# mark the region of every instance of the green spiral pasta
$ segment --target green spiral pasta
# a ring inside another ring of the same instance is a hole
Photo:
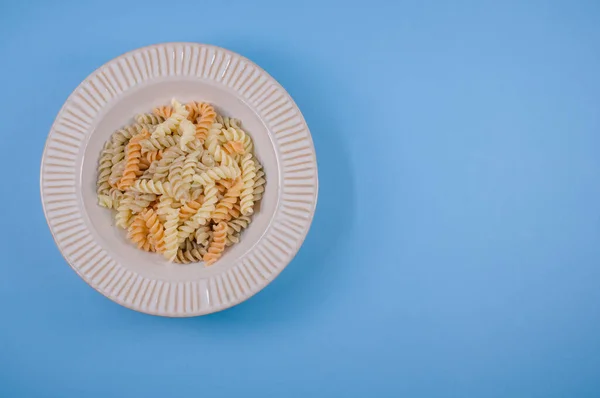
[[[234,244],[239,242],[240,236],[243,229],[247,228],[251,221],[250,217],[246,216],[241,216],[238,218],[234,219],[227,222],[227,227],[226,246],[230,246]]]
[[[202,261],[203,256],[206,254],[206,249],[199,245],[189,239],[184,242],[182,249],[181,247],[178,251],[175,260],[176,263],[185,264]]]
[[[166,120],[161,116],[156,115],[152,113],[145,113],[143,114],[138,114],[135,118],[136,121],[140,124],[158,125]]]
[[[110,185],[108,181],[111,173],[112,163],[112,143],[109,141],[107,141],[101,153],[99,162],[97,184],[97,195],[106,195],[110,189]]]

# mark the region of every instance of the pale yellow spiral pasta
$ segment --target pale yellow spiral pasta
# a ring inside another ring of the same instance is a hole
[[[243,157],[241,167],[242,173],[243,189],[240,198],[240,203],[241,213],[244,215],[250,215],[253,213],[254,199],[254,179],[256,175],[255,170],[255,163],[253,159],[252,154],[248,153]]]
[[[169,182],[165,182],[149,180],[138,180],[132,185],[131,189],[137,192],[150,194],[161,195],[174,196],[174,192],[173,188]]]
[[[262,198],[264,191],[264,186],[266,182],[265,178],[265,174],[263,170],[262,165],[261,166],[255,158],[256,174],[254,180],[253,192],[254,198],[254,202],[259,202]]]
[[[147,152],[162,150],[178,145],[180,140],[180,136],[176,135],[171,136],[157,137],[150,137],[146,139],[141,141],[140,144],[142,147],[142,154],[145,154]]]
[[[136,216],[131,224],[128,229],[128,238],[134,243],[141,249],[147,251],[153,251],[152,245],[148,238],[148,229],[145,222],[143,217],[140,215]]]
[[[227,117],[227,116],[224,117],[220,115],[219,115],[215,118],[216,122],[224,126],[226,129],[230,127],[237,127],[241,125],[241,121],[239,119]]]
[[[206,225],[204,225],[197,228],[194,234],[196,243],[206,247],[208,244],[212,234],[210,226]]]
[[[165,223],[170,210],[175,210],[175,201],[173,197],[166,194],[162,194],[159,198],[156,211],[158,215],[161,222]]]
[[[133,220],[133,214],[129,206],[130,203],[133,199],[133,195],[128,195],[126,194],[120,202],[117,208],[117,213],[115,217],[115,222],[118,227],[125,229],[127,229]]]
[[[152,134],[152,137],[162,137],[173,134],[177,129],[182,121],[182,120],[186,119],[189,113],[183,105],[176,100],[174,98],[172,101],[172,106],[174,111],[172,115],[162,123],[158,125]]]
[[[223,179],[232,179],[236,178],[240,176],[240,169],[235,167],[229,166],[218,166],[207,170],[199,174],[195,174],[193,177],[193,181],[198,185],[204,186],[206,185],[213,184],[217,181]]]
[[[178,236],[179,211],[175,209],[169,209],[166,215],[166,220],[164,226],[164,249],[163,254],[166,259],[172,261],[175,259],[179,245]]]
[[[186,119],[181,121],[179,128],[180,128],[181,133],[180,146],[182,150],[186,149],[187,144],[195,140],[196,136],[195,131],[196,131],[195,127],[192,122]]]

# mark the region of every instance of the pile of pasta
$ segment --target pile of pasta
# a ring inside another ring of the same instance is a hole
[[[127,230],[127,236],[140,249],[161,254],[170,262],[187,263],[204,261],[205,265],[211,265],[219,259],[226,247],[239,242],[241,231],[249,225],[255,208],[264,193],[265,175],[261,165],[253,153],[253,143],[250,137],[242,128],[240,120],[219,115],[211,104],[200,102],[181,103],[173,99],[170,106],[157,106],[151,113],[136,115],[135,123],[116,131],[106,143],[100,155],[97,184],[98,203],[102,206],[116,211],[115,220],[117,226]]]

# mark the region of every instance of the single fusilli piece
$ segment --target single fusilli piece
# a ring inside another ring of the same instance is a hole
[[[251,221],[249,217],[245,216],[240,217],[227,222],[227,229],[226,246],[230,246],[240,241],[240,237],[241,231],[247,227]]]
[[[133,137],[132,138],[127,145],[126,154],[126,162],[122,177],[117,185],[119,189],[123,190],[131,186],[140,173],[139,165],[141,156],[141,145],[138,143],[143,139],[147,137],[149,133],[145,129],[141,133]]]
[[[216,117],[216,113],[211,105],[206,103],[203,103],[198,106],[199,115],[196,120],[196,137],[201,140],[205,140],[207,136],[208,131],[214,122]]]
[[[161,150],[172,147],[178,144],[180,140],[180,136],[175,135],[175,136],[168,135],[163,137],[152,137],[152,136],[147,139],[141,141],[140,143],[142,147],[142,153],[143,153]]]
[[[173,112],[173,108],[170,106],[161,106],[153,109],[153,114],[157,116],[161,117],[164,119],[166,119],[172,116]]]
[[[178,200],[189,200],[189,193],[190,183],[186,184],[183,178],[183,172],[184,162],[187,156],[183,155],[174,160],[171,165],[169,170],[168,181],[171,185],[173,189],[173,196]]]
[[[179,211],[175,209],[168,209],[166,216],[166,221],[164,225],[164,249],[163,254],[166,259],[172,262],[176,257],[179,246],[178,235]]]
[[[259,202],[262,198],[264,191],[264,186],[266,182],[265,178],[265,174],[262,167],[255,157],[256,174],[254,180],[253,192],[254,198],[254,202]]]
[[[241,167],[242,173],[243,189],[240,198],[240,203],[241,213],[244,215],[250,215],[253,213],[254,197],[254,179],[256,175],[255,170],[255,163],[252,154],[248,153],[243,157]]]
[[[109,185],[113,188],[117,188],[117,186],[123,174],[125,167],[126,159],[122,159],[122,160],[112,166],[111,173],[108,179],[108,181]]]
[[[115,222],[117,226],[124,229],[128,229],[128,228],[133,220],[133,215],[129,205],[132,199],[132,196],[125,195],[120,202],[117,208],[117,213],[115,217]]]
[[[141,215],[144,221],[148,231],[149,238],[154,242],[156,252],[162,253],[165,251],[164,232],[164,227],[157,215],[153,209],[149,208],[144,211]]]
[[[173,197],[174,195],[174,190],[169,182],[165,182],[149,180],[142,180],[138,180],[132,185],[131,190],[142,193],[158,195],[165,195]]]
[[[133,220],[131,224],[128,229],[128,238],[134,243],[141,249],[147,251],[153,251],[153,247],[148,238],[148,229],[146,225],[145,221],[141,214],[138,214]]]
[[[219,222],[213,229],[213,234],[211,242],[210,242],[206,253],[203,258],[206,266],[209,266],[216,262],[221,256],[225,248],[226,239],[227,233],[227,224],[224,222]]]
[[[135,120],[140,124],[145,124],[156,125],[161,123],[165,121],[165,118],[161,116],[158,116],[152,113],[143,113],[145,114],[140,114],[136,115]]]
[[[159,197],[156,211],[158,215],[161,222],[165,223],[170,210],[175,209],[175,201],[173,197],[169,195],[163,195]]]
[[[123,198],[124,194],[123,192],[116,188],[110,188],[108,195],[109,195],[112,202],[112,208],[117,209],[120,203],[120,200]]]
[[[174,261],[181,264],[188,264],[194,262],[200,262],[206,252],[205,248],[188,239],[184,243],[184,247],[179,249],[176,257]]]
[[[194,183],[201,186],[212,184],[219,180],[226,179],[234,179],[240,176],[240,169],[232,166],[219,166],[207,170],[199,174],[194,174],[193,179]]]
[[[98,203],[99,205],[106,208],[111,209],[113,206],[113,202],[109,195],[105,194],[99,194],[97,195]]]
[[[174,98],[172,101],[172,106],[174,111],[172,115],[162,123],[158,125],[152,134],[152,137],[162,137],[173,134],[179,126],[182,120],[186,119],[189,113],[183,105],[176,100]]]
[[[133,214],[141,213],[145,209],[150,206],[150,204],[156,200],[156,194],[135,192],[130,190],[127,190],[125,196],[129,198],[126,204]]]
[[[112,161],[112,143],[109,141],[107,141],[101,153],[99,163],[98,169],[97,188],[97,194],[107,196],[108,192],[111,187],[108,181],[111,173]]]
[[[194,233],[195,237],[195,241],[199,244],[206,247],[207,246],[212,235],[211,228],[207,225],[206,225],[198,227]]]
[[[180,146],[182,150],[186,150],[188,144],[196,139],[195,128],[193,124],[189,120],[185,119],[181,121],[179,128],[180,128],[181,133]]]
[[[240,196],[243,185],[242,179],[238,177],[233,183],[227,190],[224,195],[224,199],[220,200],[211,216],[215,222],[219,222],[228,219],[230,211],[238,200]]]

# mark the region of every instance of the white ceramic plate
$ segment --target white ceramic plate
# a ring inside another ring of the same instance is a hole
[[[242,56],[218,47],[192,43],[170,43],[145,47],[125,54],[105,64],[83,81],[69,97],[57,116],[48,137],[41,164],[41,197],[47,221],[58,247],[72,268],[92,287],[115,302],[134,310],[161,316],[197,316],[225,309],[246,300],[271,282],[292,259],[302,244],[312,221],[318,193],[317,163],[311,135],[300,111],[285,90],[261,68]],[[214,266],[169,264],[158,255],[142,252],[127,241],[125,233],[114,225],[114,215],[108,210],[98,206],[95,192],[98,160],[102,146],[114,130],[132,122],[133,115],[148,111],[158,104],[166,104],[174,97],[182,101],[198,100],[211,102],[223,115],[239,117],[255,144],[255,153],[264,167],[267,181],[264,196],[249,228],[244,232],[239,243],[227,249],[225,254]]]

